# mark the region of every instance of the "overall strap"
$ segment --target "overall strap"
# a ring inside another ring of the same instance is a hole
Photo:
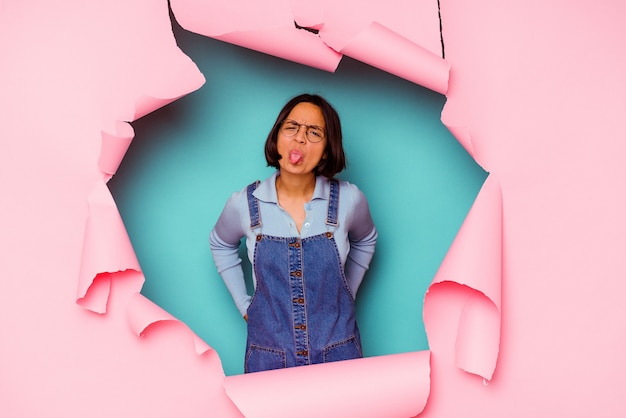
[[[329,179],[330,190],[329,195],[329,202],[327,216],[326,224],[334,227],[338,227],[338,215],[339,193],[339,181],[335,179]]]
[[[260,182],[259,179],[253,183],[247,186],[247,193],[248,207],[251,221],[250,225],[251,229],[253,229],[261,227],[262,223],[261,224],[260,214],[258,206],[258,200],[254,197],[253,193],[256,189]]]

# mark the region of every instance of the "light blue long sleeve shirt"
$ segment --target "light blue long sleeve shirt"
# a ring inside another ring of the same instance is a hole
[[[305,206],[306,216],[299,233],[293,218],[279,205],[275,184],[279,172],[275,172],[271,177],[260,183],[254,193],[259,202],[262,225],[262,233],[278,237],[297,237],[304,238],[322,234],[332,229],[347,281],[353,296],[355,296],[372,259],[377,238],[377,232],[371,217],[367,201],[363,193],[354,185],[345,181],[340,181],[338,219],[339,225],[333,228],[326,225],[326,220],[330,187],[327,178],[318,175],[312,199]],[[227,202],[209,238],[210,246],[217,269],[233,298],[242,316],[246,313],[252,297],[247,293],[242,266],[238,251],[241,239],[245,237],[248,257],[253,263],[254,247],[259,230],[251,230],[246,187],[240,191],[233,193]],[[256,278],[253,271],[253,284],[256,289]]]

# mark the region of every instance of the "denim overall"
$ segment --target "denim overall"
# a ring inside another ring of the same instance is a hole
[[[258,230],[255,244],[253,266],[256,277],[256,289],[248,310],[248,334],[244,373],[358,358],[362,357],[360,337],[355,319],[354,300],[348,286],[332,231],[338,226],[339,183],[333,179],[330,183],[330,194],[325,233],[307,238],[293,237],[277,237],[261,234],[262,226],[257,199],[252,195],[258,183],[248,185],[247,194],[252,230]]]

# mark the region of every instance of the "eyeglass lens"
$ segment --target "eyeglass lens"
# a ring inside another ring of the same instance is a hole
[[[286,136],[291,137],[295,136],[298,132],[301,126],[305,127],[305,131],[307,139],[311,142],[320,142],[324,137],[324,132],[322,128],[315,126],[309,126],[304,124],[300,124],[294,121],[287,120],[283,122],[281,128],[281,132]]]

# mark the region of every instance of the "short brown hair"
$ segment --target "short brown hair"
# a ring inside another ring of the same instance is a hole
[[[342,135],[340,119],[337,112],[328,101],[319,95],[305,94],[301,94],[288,101],[279,113],[277,118],[269,134],[265,143],[265,155],[268,166],[279,169],[279,161],[281,157],[277,150],[277,143],[278,133],[281,125],[295,106],[301,103],[310,103],[319,107],[321,111],[326,125],[325,132],[327,141],[325,152],[325,156],[314,170],[314,175],[322,175],[326,177],[331,178],[344,169],[346,165],[346,160],[342,142]]]

